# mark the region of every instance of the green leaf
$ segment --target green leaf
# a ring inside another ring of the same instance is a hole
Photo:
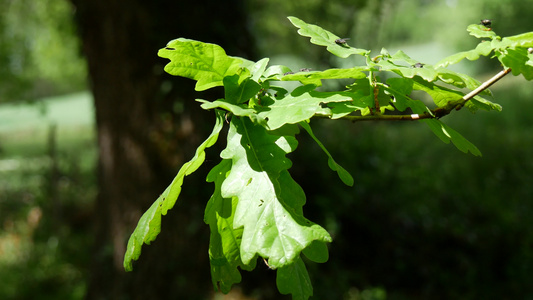
[[[413,89],[414,80],[410,78],[389,78],[387,81],[387,86],[384,87],[385,90],[395,98],[391,101],[399,111],[405,111],[405,109],[410,108],[414,113],[418,114],[429,113],[429,109],[427,107],[422,101],[412,99],[406,95],[410,95]]]
[[[200,99],[196,99],[196,101],[201,102],[201,107],[206,110],[220,108],[232,113],[232,115],[249,117],[253,122],[261,125],[267,127],[268,125],[265,119],[259,116],[256,110],[252,108],[248,108],[245,104],[236,104],[230,103],[224,99],[221,99],[213,101],[212,102]]]
[[[338,119],[343,117],[353,112],[360,110],[367,109],[368,107],[364,102],[362,98],[353,98],[355,99],[351,102],[334,102],[328,103],[328,107],[329,107],[331,111],[331,115],[330,118],[333,119]]]
[[[313,289],[311,281],[304,263],[299,257],[291,264],[278,269],[277,274],[276,281],[278,289],[281,294],[292,294],[292,300],[306,300],[313,295]]]
[[[478,148],[467,140],[461,135],[457,132],[439,120],[435,119],[424,119],[420,120],[426,123],[434,133],[438,137],[447,144],[451,141],[459,150],[465,153],[469,152],[476,156],[481,156],[481,153]]]
[[[451,64],[455,64],[466,58],[471,61],[479,59],[480,56],[488,56],[492,51],[494,47],[493,47],[491,42],[482,42],[477,45],[475,49],[469,51],[461,52],[452,55],[437,62],[434,67],[436,69],[442,67],[446,67]]]
[[[240,242],[242,238],[242,228],[234,229],[233,223],[233,219],[237,203],[237,199],[231,199],[223,198],[221,194],[221,186],[231,168],[231,160],[222,160],[222,162],[213,168],[207,176],[207,182],[215,182],[215,190],[206,207],[204,219],[205,223],[209,225],[210,229],[210,233],[209,256],[210,260],[212,281],[215,288],[220,290],[224,293],[228,293],[231,289],[232,285],[241,281],[241,276],[238,267],[244,267],[240,258]]]
[[[346,69],[330,69],[323,71],[300,72],[293,74],[287,75],[282,77],[282,81],[300,81],[305,84],[311,83],[317,80],[319,84],[321,79],[345,79],[350,78],[357,79],[366,78],[367,75],[362,72],[371,70],[365,66],[363,67],[357,67]]]
[[[223,81],[225,92],[225,100],[231,103],[237,104],[247,102],[251,98],[255,96],[261,89],[261,85],[250,77],[249,76],[249,72],[245,72],[248,73],[244,76],[235,75],[224,77]]]
[[[335,41],[341,38],[328,31],[323,29],[317,25],[309,24],[295,17],[287,17],[295,27],[299,28],[298,33],[303,36],[311,38],[311,43],[322,46],[326,46],[328,51],[333,54],[342,58],[348,57],[353,54],[366,56],[370,51],[364,49],[360,49],[351,47],[346,44],[337,44]]]
[[[328,248],[326,244],[321,242],[313,241],[308,247],[303,250],[303,254],[310,260],[314,262],[320,263],[324,263],[328,261],[329,257]]]
[[[252,75],[252,80],[258,82],[265,72],[269,61],[269,58],[263,58],[254,64],[250,69],[250,71],[253,76]]]
[[[291,72],[291,69],[285,66],[281,65],[275,65],[267,68],[265,72],[263,73],[263,77],[274,80],[281,80],[281,79],[284,75],[285,74]]]
[[[430,82],[435,81],[437,76],[437,72],[432,68],[424,66],[420,67],[421,68],[415,67],[408,67],[397,65],[387,60],[382,60],[376,64],[380,67],[382,71],[392,71],[399,75],[403,77],[412,78],[415,76],[420,76],[425,80]]]
[[[221,152],[221,158],[233,160],[231,171],[222,185],[221,194],[224,198],[236,197],[238,201],[233,222],[235,228],[243,227],[243,234],[241,242],[240,253],[243,263],[247,264],[257,255],[268,259],[268,265],[274,269],[289,265],[295,262],[301,251],[314,241],[330,242],[331,238],[325,229],[303,217],[302,207],[305,202],[305,195],[302,189],[291,177],[287,171],[292,164],[286,155],[296,149],[297,142],[294,136],[282,136],[270,134],[265,128],[255,125],[245,118],[233,118],[230,124],[227,148]]]
[[[299,123],[308,133],[315,141],[320,147],[328,157],[328,165],[332,170],[336,172],[343,183],[349,186],[353,186],[354,180],[350,173],[346,171],[343,167],[337,164],[329,152],[325,147],[318,139],[314,134],[311,128],[307,122],[304,121]]]
[[[486,99],[479,96],[476,96],[469,101],[465,103],[465,105],[471,112],[475,112],[479,109],[482,109],[488,111],[502,111],[502,109],[501,105],[492,102]]]
[[[180,38],[168,43],[166,47],[159,50],[158,55],[163,58],[167,58],[171,60],[163,69],[170,74],[197,80],[195,90],[201,91],[218,86],[222,86],[224,77],[236,74],[240,71],[245,60],[244,59],[227,56],[223,48],[214,44],[205,43],[188,39]]]
[[[480,86],[481,82],[472,77],[462,73],[457,72],[444,68],[440,68],[436,70],[438,73],[438,77],[441,81],[455,86],[461,88],[467,88],[473,90]],[[491,95],[490,90],[486,89],[483,94]]]
[[[525,33],[513,36],[503,38],[501,42],[503,42],[500,44],[504,47],[513,48],[513,49],[519,47],[526,48],[533,47],[533,32],[527,32],[529,33]]]
[[[407,63],[408,65],[413,66],[420,62],[415,60],[410,57],[405,53],[401,50],[398,50],[394,55],[390,56],[390,60],[394,61],[395,62],[399,61],[403,61]],[[385,53],[389,53],[384,50],[382,50],[382,53],[385,51]]]
[[[425,81],[418,78],[414,78],[413,89],[420,90],[425,92],[432,97],[435,104],[439,107],[445,107],[449,105],[452,105],[462,99],[464,94],[458,91],[449,89],[430,82]]]
[[[498,56],[498,58],[504,66],[511,69],[512,74],[516,76],[522,74],[526,80],[533,80],[533,65],[529,64],[530,60],[529,54],[527,49],[523,48],[518,48],[516,49],[507,49],[501,52],[501,55]]]
[[[484,38],[497,39],[499,38],[494,31],[493,31],[489,28],[483,25],[479,24],[472,24],[467,27],[467,31],[468,31],[470,35],[474,36],[477,38]]]
[[[374,89],[367,78],[363,79],[356,79],[353,84],[348,86],[350,92],[345,94],[350,95],[354,100],[351,104],[358,106],[364,105],[366,107],[360,111],[362,115],[367,115],[371,113],[370,108],[375,108],[375,100]],[[385,93],[385,91],[381,85],[377,85],[378,91],[377,97],[380,107],[381,114],[386,109],[393,108],[390,104],[392,100],[390,96]]]
[[[276,99],[272,98],[273,103],[266,106],[259,113],[259,117],[266,119],[269,127],[272,130],[280,127],[286,124],[295,124],[305,120],[309,119],[318,113],[327,114],[331,113],[329,109],[320,104],[335,102],[352,101],[351,94],[347,92],[319,92],[312,90],[316,87],[313,85],[299,86],[291,93],[280,99]]]
[[[195,156],[181,167],[178,173],[172,182],[144,214],[140,219],[128,242],[127,248],[124,259],[124,267],[127,272],[133,269],[132,263],[140,257],[141,253],[142,244],[149,244],[155,240],[161,229],[161,216],[167,214],[168,210],[174,206],[181,191],[181,187],[185,176],[189,175],[198,169],[205,160],[205,149],[212,146],[216,141],[223,124],[224,116],[224,112],[216,110],[216,122],[212,132],[208,138],[197,148]]]

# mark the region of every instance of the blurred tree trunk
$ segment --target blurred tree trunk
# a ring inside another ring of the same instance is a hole
[[[209,189],[204,189],[205,177],[195,176],[186,179],[186,186],[176,208],[163,218],[162,233],[152,245],[143,247],[143,254],[131,273],[125,273],[122,266],[126,243],[139,218],[170,182],[178,167],[193,155],[195,149],[209,133],[214,121],[213,114],[199,110],[193,92],[193,81],[170,77],[162,72],[167,61],[157,57],[157,51],[169,41],[180,36],[220,44],[231,55],[250,57],[252,41],[246,32],[243,6],[240,0],[222,1],[197,0],[193,1],[91,0],[71,0],[76,9],[76,16],[84,53],[87,57],[91,87],[94,95],[99,147],[99,196],[96,203],[94,221],[96,230],[87,299],[203,299],[211,290],[207,248],[208,238],[207,227],[203,223],[203,208],[209,197]]]

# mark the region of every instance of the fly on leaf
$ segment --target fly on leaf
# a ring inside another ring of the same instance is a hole
[[[481,25],[485,26],[487,29],[485,30],[491,30],[492,20],[488,19],[484,19],[482,20],[481,21]]]
[[[336,39],[335,42],[336,44],[344,46],[345,44],[346,46],[347,40],[351,39],[349,38],[339,38],[341,39]]]

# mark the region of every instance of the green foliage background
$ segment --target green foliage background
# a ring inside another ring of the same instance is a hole
[[[74,12],[67,1],[59,0],[45,0],[41,1],[23,0],[0,0],[0,58],[0,102],[23,100],[32,100],[40,97],[54,95],[61,93],[71,93],[86,89],[86,66],[80,51],[75,29],[72,20]]]
[[[483,158],[468,156],[442,143],[424,128],[411,124],[355,124],[323,121],[313,130],[340,164],[352,173],[356,183],[353,189],[342,184],[332,171],[322,172],[327,164],[322,151],[310,137],[301,136],[299,143],[306,151],[289,156],[296,166],[290,171],[307,193],[306,216],[325,227],[332,236],[329,263],[315,265],[306,261],[313,282],[316,299],[361,299],[361,290],[374,291],[386,299],[455,298],[468,299],[491,298],[531,298],[533,294],[529,283],[533,268],[533,234],[531,230],[533,162],[531,158],[531,97],[530,84],[521,79],[506,78],[492,91],[504,108],[502,113],[479,113],[473,117],[464,111],[445,120],[483,151]],[[463,28],[483,18],[491,18],[500,35],[510,35],[531,30],[532,1],[490,0],[458,1],[249,1],[251,26],[257,34],[258,47],[263,55],[296,68],[310,67],[316,70],[339,65],[339,61],[321,55],[322,49],[297,36],[285,16],[294,15],[350,38],[363,48],[397,47],[418,58],[431,57],[437,60],[453,52],[467,49],[477,41],[466,36]],[[48,181],[51,166],[45,140],[14,130],[0,133],[0,156],[3,167],[8,159],[24,162],[24,168],[2,169],[0,177],[0,202],[3,254],[12,237],[25,237],[27,251],[11,260],[2,261],[0,299],[30,298],[81,299],[84,291],[88,251],[87,233],[79,218],[73,218],[74,223],[63,222],[59,231],[46,224],[39,227],[36,235],[27,234],[27,216],[33,207],[42,207],[46,216],[52,212],[50,188],[59,183],[59,204],[80,213],[81,221],[96,190],[91,165],[96,155],[91,130],[72,135],[78,138],[58,137],[64,144],[57,157],[64,181]],[[68,12],[48,19],[26,18],[19,7],[17,19],[11,10],[1,10],[0,76],[2,93],[19,96],[42,73],[3,68],[14,55],[24,66],[40,57],[26,47],[47,34],[26,35],[25,27],[67,21]],[[56,79],[67,86],[71,83],[60,79],[82,74],[84,66],[68,71],[78,54],[75,44],[68,43],[50,48],[66,52],[41,61],[46,72],[60,69]],[[254,273],[244,273],[244,290],[253,295],[267,295],[264,282],[256,280],[255,274],[269,270],[259,270]],[[480,79],[486,78],[486,73],[499,65],[486,64],[476,70]],[[10,9],[27,1],[0,1]],[[61,238],[54,240],[55,232],[62,232]],[[475,68],[467,63],[459,68]],[[90,144],[77,140],[84,136]],[[42,7],[54,7],[51,1]],[[32,160],[37,155],[41,163]],[[64,32],[58,36],[70,36]]]

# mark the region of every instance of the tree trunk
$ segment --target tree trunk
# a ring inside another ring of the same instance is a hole
[[[90,81],[94,97],[99,148],[99,194],[95,209],[95,237],[87,299],[205,299],[205,295],[212,291],[207,250],[208,228],[203,222],[203,209],[211,191],[204,189],[207,168],[203,168],[203,174],[185,178],[185,187],[176,207],[163,219],[162,232],[152,245],[143,247],[143,252],[132,273],[125,273],[122,264],[127,241],[140,217],[170,182],[180,165],[193,156],[195,149],[208,134],[214,122],[214,115],[199,109],[199,105],[194,102],[193,81],[175,78],[163,73],[164,60],[157,57],[157,51],[169,41],[180,36],[220,44],[231,55],[250,57],[251,50],[247,45],[253,44],[245,29],[243,6],[240,0],[215,1],[71,0],[76,8],[76,15],[84,52],[88,61]]]

